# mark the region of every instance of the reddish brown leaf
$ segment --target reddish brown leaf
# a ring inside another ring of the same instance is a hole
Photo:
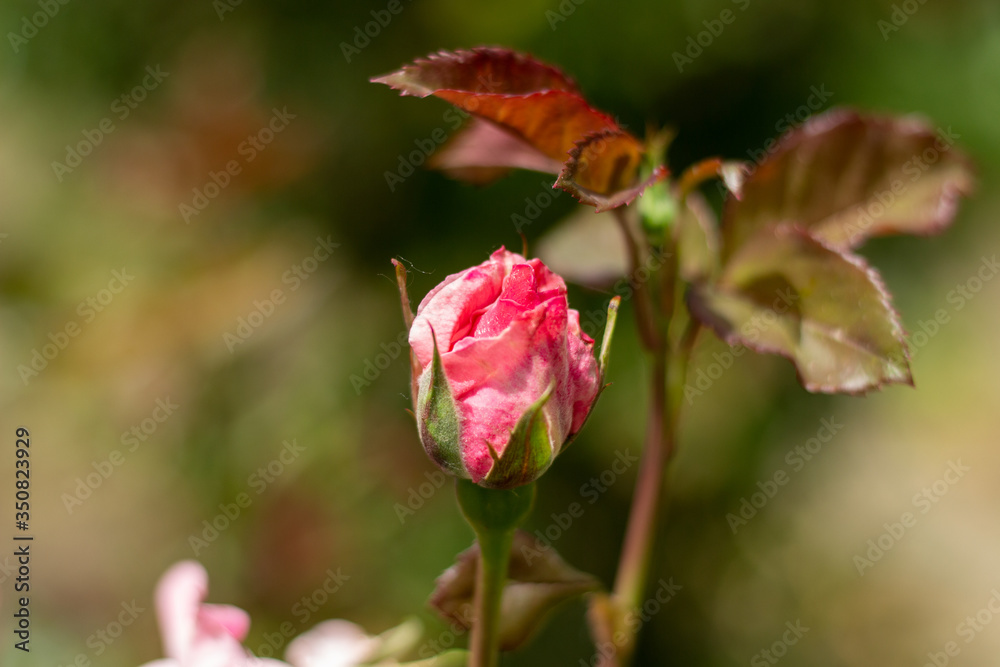
[[[632,135],[620,130],[606,130],[589,136],[577,142],[571,151],[561,176],[574,181],[579,185],[592,191],[605,194],[621,190],[631,185],[643,157],[643,147]]]
[[[557,160],[564,160],[577,141],[594,133],[606,131],[620,131],[618,126],[612,118],[590,107],[584,99],[577,94],[559,90],[544,91],[521,95],[496,94],[448,90],[439,90],[434,94],[469,112],[490,120],[517,133],[542,153]]]
[[[827,243],[840,248],[856,247],[868,237],[896,233],[931,234],[939,231],[953,220],[958,197],[971,191],[974,179],[967,158],[951,144],[956,140],[949,129],[936,131],[924,121],[911,117],[877,117],[842,109],[819,115],[782,137],[777,147],[744,182],[742,200],[729,200],[724,215],[725,255],[730,255],[762,227],[793,221]]]
[[[879,275],[858,256],[823,243],[804,230],[784,225],[764,228],[740,247],[725,267],[716,285],[700,284],[688,295],[692,314],[731,344],[741,344],[757,351],[781,354],[795,362],[803,386],[814,392],[860,394],[888,383],[912,384],[906,344],[898,318]]]
[[[518,136],[489,121],[475,117],[428,161],[429,166],[443,171],[452,177],[476,184],[488,183],[506,174],[512,167],[557,174],[562,166],[560,162],[544,155]]]
[[[562,163],[577,141],[594,132],[620,129],[611,117],[590,107],[580,95],[574,83],[554,68],[525,55],[502,49],[478,48],[470,51],[440,52],[391,74],[373,79],[409,95],[423,97],[434,95],[468,112],[491,121],[517,134],[545,155]]]
[[[482,120],[491,122],[511,136],[503,136],[481,122],[473,123],[446,148],[435,164],[457,176],[482,183],[502,175],[504,168],[517,167],[556,172],[554,164],[565,164],[559,180],[582,201],[606,210],[632,201],[645,186],[634,187],[644,151],[642,143],[622,129],[613,118],[591,107],[579,93],[574,83],[559,71],[528,56],[501,49],[481,48],[468,51],[440,52],[389,75],[372,79],[412,96],[438,96]],[[664,172],[656,174],[650,183],[663,177]],[[537,152],[533,157],[528,147]]]
[[[557,186],[570,193],[583,203],[596,207],[598,213],[629,204],[647,188],[668,176],[669,172],[664,166],[657,167],[645,181],[631,187],[642,160],[642,146],[635,138],[621,130],[610,130],[593,134],[576,143],[556,182]]]
[[[426,97],[442,90],[519,95],[548,90],[560,90],[570,92],[578,92],[576,84],[556,68],[542,63],[527,55],[501,48],[481,47],[470,50],[442,51],[416,61],[388,75],[372,78],[373,82],[384,83],[406,95]]]

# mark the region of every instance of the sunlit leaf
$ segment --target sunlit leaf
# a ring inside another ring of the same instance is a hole
[[[480,121],[471,123],[431,162],[452,175],[476,182],[487,182],[503,174],[506,168],[516,167],[560,173],[559,184],[583,201],[604,210],[631,202],[647,185],[666,175],[661,169],[645,184],[635,186],[644,151],[643,143],[624,130],[610,116],[591,107],[579,93],[574,83],[553,67],[541,63],[526,55],[498,48],[478,48],[473,50],[436,53],[388,75],[372,79],[412,96],[442,98]]]
[[[620,130],[608,130],[592,134],[577,142],[570,152],[569,157],[558,177],[556,185],[569,192],[582,202],[596,207],[597,212],[601,212],[629,204],[647,188],[666,177],[669,172],[663,167],[657,167],[650,176],[641,183],[633,184],[643,157],[643,147],[632,135]]]
[[[396,72],[372,80],[399,90],[405,95],[423,97],[434,95],[470,113],[493,122],[515,133],[545,155],[562,163],[578,140],[597,132],[619,129],[617,123],[609,116],[590,107],[577,90],[574,83],[554,68],[543,64],[526,55],[503,49],[479,48],[453,52],[442,51],[425,59],[420,59]]]
[[[693,314],[731,344],[741,344],[758,351],[782,354],[794,361],[802,384],[812,392],[860,394],[888,383],[912,383],[903,331],[878,273],[857,256],[827,245],[800,229],[785,225],[766,228],[744,243],[730,260],[715,285],[699,285],[690,292],[689,303]]]
[[[422,97],[433,95],[442,90],[518,95],[551,90],[578,92],[577,84],[556,68],[540,62],[530,56],[502,48],[481,47],[469,50],[443,51],[421,58],[393,73],[372,79],[372,81],[386,84],[406,95]]]
[[[501,647],[505,650],[512,650],[524,644],[540,627],[546,616],[560,603],[598,588],[599,584],[595,578],[567,565],[551,546],[543,544],[527,532],[518,531],[514,537],[507,583],[503,593],[501,612]],[[477,545],[459,554],[455,564],[439,577],[429,604],[447,619],[469,629],[473,616],[473,602],[479,550]]]
[[[948,225],[953,217],[959,196],[970,193],[974,181],[968,160],[953,144],[958,136],[949,129],[936,129],[914,117],[878,117],[841,109],[817,116],[783,136],[774,151],[763,160],[743,185],[742,200],[729,200],[724,215],[725,256],[729,256],[762,227],[792,221],[829,245],[845,249],[857,246],[869,237],[894,233],[933,234]]]

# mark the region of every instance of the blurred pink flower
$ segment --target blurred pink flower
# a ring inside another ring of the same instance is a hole
[[[530,260],[501,248],[482,264],[449,276],[424,297],[410,330],[409,341],[419,369],[417,412],[421,440],[430,457],[447,471],[488,487],[508,488],[531,482],[546,470],[570,436],[580,429],[598,393],[598,365],[593,353],[593,340],[580,329],[578,312],[569,308],[565,282],[537,259]],[[517,461],[501,462],[519,422],[526,429],[517,445]],[[441,369],[435,370],[435,342]]]
[[[249,629],[250,619],[246,612],[234,606],[203,603],[208,591],[208,574],[197,561],[182,561],[171,567],[161,578],[157,586],[155,597],[156,609],[166,658],[148,663],[143,667],[288,667],[284,662],[252,656],[241,644]]]
[[[161,578],[155,593],[156,609],[166,658],[147,663],[142,667],[290,667],[288,663],[254,656],[242,645],[250,626],[250,616],[241,609],[228,605],[206,604],[204,600],[208,591],[208,574],[200,563],[188,560],[174,564]],[[378,641],[365,633],[360,627],[343,620],[330,620],[322,623],[292,641],[286,650],[291,667],[354,667],[367,660],[378,647]]]
[[[317,625],[291,642],[286,651],[286,659],[295,667],[353,667],[369,660],[378,648],[380,642],[375,638],[367,635],[361,627],[344,620],[328,620]]]

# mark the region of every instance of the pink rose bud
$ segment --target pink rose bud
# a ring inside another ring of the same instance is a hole
[[[578,311],[569,309],[565,282],[537,259],[530,260],[501,248],[487,262],[446,278],[422,300],[409,332],[417,399],[415,405],[421,441],[430,457],[445,470],[489,488],[510,488],[534,481],[547,469],[572,435],[580,430],[598,394],[602,374],[593,353],[594,341],[581,330]]]

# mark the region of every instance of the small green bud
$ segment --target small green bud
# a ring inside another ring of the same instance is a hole
[[[670,191],[669,183],[661,181],[650,187],[638,201],[638,207],[644,231],[653,243],[657,245],[661,244],[666,234],[672,227],[677,217],[679,208],[676,200]]]

